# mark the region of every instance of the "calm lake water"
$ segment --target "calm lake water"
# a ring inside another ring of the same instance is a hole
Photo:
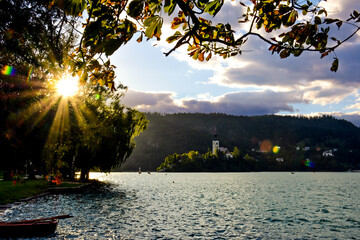
[[[75,218],[60,220],[57,232],[51,239],[360,239],[360,173],[185,173],[141,173],[113,173],[109,175],[101,174],[91,174],[93,178],[109,182],[108,186],[97,189],[90,190],[84,194],[54,195],[44,197],[31,202],[13,207],[0,216],[0,220],[9,220],[45,217],[56,215],[71,214]]]

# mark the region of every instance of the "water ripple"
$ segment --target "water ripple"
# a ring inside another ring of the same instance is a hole
[[[108,175],[97,174],[97,178],[108,181],[108,184],[100,188],[90,190],[84,194],[54,195],[44,197],[28,203],[15,206],[0,216],[0,220],[13,220],[45,217],[66,214],[75,215],[72,219],[61,220],[56,234],[49,239],[357,239],[360,235],[360,195],[360,174],[334,173],[216,173],[193,173],[155,174],[116,173]]]

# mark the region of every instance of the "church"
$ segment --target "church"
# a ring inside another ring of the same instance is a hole
[[[224,153],[227,158],[233,158],[233,154],[225,147],[220,147],[220,144],[218,139],[217,141],[217,137],[215,134],[215,138],[212,142],[212,152],[215,156],[216,152],[216,151],[220,151],[220,152]]]

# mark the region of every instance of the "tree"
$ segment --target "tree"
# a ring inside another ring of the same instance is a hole
[[[69,175],[73,176],[76,169],[81,171],[80,179],[83,181],[88,181],[90,170],[99,170],[103,172],[110,172],[111,169],[120,165],[129,157],[135,145],[133,138],[147,128],[147,122],[145,115],[131,108],[127,108],[120,103],[121,94],[114,92],[110,92],[99,86],[89,85],[83,88],[84,94],[75,96],[71,99],[60,99],[65,102],[56,107],[57,111],[63,111],[68,112],[68,123],[66,123],[58,130],[54,125],[56,117],[49,131],[49,135],[45,144],[45,149],[48,149],[45,161],[49,166],[46,172],[53,172],[57,169],[61,169]],[[69,110],[60,110],[63,107]],[[65,121],[64,117],[59,117]]]
[[[78,161],[74,163],[81,171],[81,180],[88,180],[88,174],[90,170],[96,168],[103,172],[109,172],[112,168],[117,167],[124,162],[130,155],[135,145],[133,138],[146,129],[148,123],[144,114],[130,108],[125,108],[120,102],[120,96],[103,91],[99,96],[99,94],[87,96],[85,100],[94,117],[87,124],[93,125],[92,130],[85,126],[82,130],[82,138],[76,143]],[[84,125],[80,121],[79,124]]]
[[[286,58],[291,55],[298,56],[307,51],[318,52],[322,58],[334,52],[334,60],[330,70],[336,72],[338,68],[339,61],[335,54],[335,50],[354,36],[360,29],[360,15],[358,11],[354,10],[347,19],[335,19],[327,17],[326,9],[311,1],[285,0],[263,0],[239,1],[244,10],[238,21],[241,26],[236,28],[228,23],[213,23],[209,18],[214,17],[221,11],[225,1],[221,0],[131,0],[117,1],[113,0],[101,1],[97,0],[79,1],[69,1],[67,5],[60,4],[64,1],[52,1],[57,3],[60,8],[69,9],[69,5],[76,4],[77,10],[70,13],[76,15],[81,13],[85,8],[87,12],[84,33],[79,44],[78,52],[81,57],[75,61],[82,66],[86,60],[102,53],[109,57],[121,46],[129,41],[137,31],[142,35],[136,40],[140,42],[145,38],[155,38],[160,41],[164,20],[161,13],[164,12],[173,18],[171,29],[176,30],[181,26],[182,28],[166,39],[168,43],[174,43],[173,48],[164,54],[167,56],[177,49],[184,45],[188,46],[189,56],[200,61],[209,60],[213,54],[228,58],[242,53],[242,49],[250,36],[255,36],[269,44],[269,51],[279,54],[281,58]],[[354,30],[341,40],[332,29],[341,29],[343,25],[348,25]],[[234,11],[238,11],[237,7]]]
[[[86,60],[85,67],[79,65],[79,61],[75,61],[76,53],[75,44],[77,37],[81,35],[75,27],[78,20],[78,12],[83,10],[81,2],[78,6],[76,1],[62,1],[58,3],[54,1],[34,0],[17,1],[13,0],[3,0],[0,9],[1,17],[0,32],[0,66],[3,71],[0,77],[0,100],[1,112],[0,127],[1,133],[0,140],[2,153],[13,160],[4,167],[13,168],[22,168],[29,157],[37,163],[37,167],[51,173],[62,168],[71,173],[76,167],[81,170],[83,179],[87,180],[89,170],[97,168],[103,171],[109,171],[112,167],[117,166],[125,161],[132,151],[134,147],[133,137],[141,132],[146,128],[147,122],[143,114],[124,106],[119,102],[123,92],[117,90],[122,90],[126,87],[122,85],[115,86],[114,66],[108,61],[101,62],[100,56],[81,56],[81,60]],[[74,76],[80,76],[82,81],[80,93],[75,98],[67,99],[58,95],[55,88],[56,82],[60,77],[69,73]],[[45,164],[40,163],[41,157]],[[5,72],[9,68],[9,75]]]
[[[75,34],[73,29],[68,26],[76,24],[76,18],[65,16],[59,8],[49,8],[43,4],[43,1],[25,1],[2,0],[0,10],[0,67],[2,71],[0,78],[0,144],[1,151],[7,160],[3,167],[7,169],[23,169],[25,165],[30,165],[40,169],[41,147],[45,142],[44,138],[47,127],[40,115],[42,101],[48,97],[51,92],[49,79],[56,77],[66,61],[68,52],[74,47]],[[37,118],[33,115],[37,112]]]

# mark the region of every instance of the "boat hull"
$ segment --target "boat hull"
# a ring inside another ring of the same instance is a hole
[[[41,237],[51,235],[55,233],[57,227],[58,221],[57,219],[53,219],[51,220],[40,221],[30,222],[16,222],[4,223],[0,223],[0,238],[7,238],[28,237]]]

